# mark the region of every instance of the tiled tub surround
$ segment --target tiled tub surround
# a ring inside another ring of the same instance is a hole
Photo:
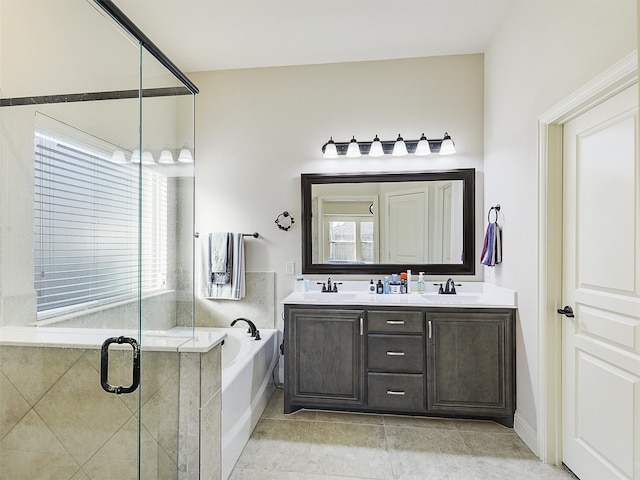
[[[231,300],[218,300],[203,298],[196,298],[195,309],[196,327],[229,327],[232,320],[239,317],[249,318],[260,329],[268,329],[279,328],[275,323],[275,272],[246,272],[246,295],[241,301]]]
[[[0,331],[0,479],[14,478],[76,480],[118,478],[137,478],[137,399],[140,394],[142,479],[218,479],[220,474],[220,411],[221,407],[220,342],[225,338],[222,332],[197,332],[192,340],[187,329],[177,329],[173,332],[155,332],[142,338],[141,374],[142,380],[140,390],[131,395],[106,394],[100,387],[100,345],[106,337],[127,334],[123,331],[21,327],[2,327]],[[111,349],[109,376],[113,383],[130,384],[131,350]]]

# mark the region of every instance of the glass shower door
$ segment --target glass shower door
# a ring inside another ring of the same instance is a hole
[[[181,451],[179,441],[179,348],[193,333],[193,97],[140,46],[89,2],[24,2],[1,3],[3,36],[3,43],[2,99],[13,99],[1,107],[2,241],[0,324],[26,332],[27,341],[7,342],[2,331],[0,353],[0,477],[39,479],[176,479]],[[36,49],[22,38],[42,39]],[[174,162],[167,162],[162,150],[171,150]]]

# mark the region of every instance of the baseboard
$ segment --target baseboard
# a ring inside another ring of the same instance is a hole
[[[536,429],[521,415],[516,411],[514,418],[514,430],[516,433],[532,451],[538,457],[537,433]]]

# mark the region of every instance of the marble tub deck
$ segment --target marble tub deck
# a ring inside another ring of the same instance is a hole
[[[229,480],[393,480],[462,479],[466,480],[505,479],[575,479],[573,475],[563,469],[540,462],[513,430],[489,421],[456,420],[400,416],[344,413],[303,410],[290,415],[283,415],[283,395],[281,390],[277,390],[263,414],[235,467]]]

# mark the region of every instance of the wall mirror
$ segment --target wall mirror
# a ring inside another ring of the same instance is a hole
[[[475,275],[474,229],[475,195],[475,168],[444,171],[397,173],[301,174],[302,202],[302,272],[306,274],[383,274],[411,270],[415,274],[421,271],[430,274]]]

